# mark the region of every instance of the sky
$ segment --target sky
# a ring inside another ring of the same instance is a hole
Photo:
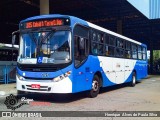
[[[150,12],[149,8],[150,10],[149,6],[150,0],[126,0],[130,3],[143,14],[148,18],[150,17],[149,12]]]

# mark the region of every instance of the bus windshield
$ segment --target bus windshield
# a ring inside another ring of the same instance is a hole
[[[71,59],[70,48],[71,48],[70,44],[71,40],[71,32],[69,31],[52,31],[48,32],[42,31],[40,32],[35,32],[25,33],[21,34],[20,45],[20,58],[18,62],[21,63],[27,63],[27,59],[31,59],[33,60],[32,62],[30,61],[29,63],[33,63],[34,59],[36,59],[40,57],[43,58],[42,63],[56,63],[54,64],[61,63],[66,63],[70,61]],[[37,62],[38,61],[34,62],[37,63]]]

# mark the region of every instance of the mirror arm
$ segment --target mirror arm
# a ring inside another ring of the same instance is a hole
[[[21,31],[19,30],[12,32],[12,36],[17,33]]]

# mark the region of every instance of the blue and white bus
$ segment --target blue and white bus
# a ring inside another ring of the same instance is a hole
[[[17,62],[17,73],[16,77],[17,81],[17,90],[19,94],[26,92],[43,93],[75,93],[83,91],[88,91],[90,97],[96,97],[98,94],[101,87],[105,87],[125,83],[130,83],[131,87],[135,85],[137,81],[139,81],[147,76],[147,72],[146,45],[108,30],[76,17],[65,15],[59,15],[55,14],[53,15],[45,15],[28,18],[20,22],[19,26],[19,30],[20,36],[19,35],[20,43],[19,56]]]
[[[17,62],[18,50],[18,45],[16,45],[12,46],[12,44],[8,44],[0,43],[0,82],[1,82],[5,81],[3,82],[8,83],[9,80],[14,79],[15,81],[16,67]]]

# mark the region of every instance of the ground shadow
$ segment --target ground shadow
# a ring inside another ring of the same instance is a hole
[[[81,93],[67,94],[43,94],[37,93],[39,94],[35,93],[30,93],[17,95],[18,99],[21,99],[23,97],[30,99],[34,99],[32,100],[37,101],[49,102],[54,103],[67,103],[75,101],[82,99],[88,98],[87,97],[87,92],[79,92]]]
[[[115,91],[113,90],[121,89],[127,87],[133,87],[129,85],[131,84],[127,83],[122,83],[124,84],[120,84],[106,87],[102,88],[101,87],[100,94],[102,94],[108,92]],[[140,81],[137,81],[136,84],[137,85],[141,83]]]
[[[33,99],[35,101],[52,102],[50,103],[67,103],[80,100],[82,99],[86,99],[90,97],[88,97],[88,92],[90,91],[84,91],[86,92],[82,92],[71,94],[47,94],[33,93],[21,94],[17,96],[20,100],[23,97],[30,99]],[[108,87],[102,88],[101,87],[100,94],[103,94],[109,92],[129,86],[126,82],[125,84],[116,85]],[[138,85],[141,82],[137,82]],[[92,99],[91,97],[90,99]]]

